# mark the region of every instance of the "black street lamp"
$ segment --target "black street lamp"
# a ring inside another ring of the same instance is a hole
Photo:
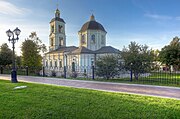
[[[17,42],[19,39],[19,37],[17,36],[19,36],[21,31],[19,31],[21,30],[17,28],[13,31],[12,32],[9,28],[8,32],[7,30],[6,33],[9,38],[8,41],[12,43],[13,53],[12,62],[13,62],[12,66],[11,79],[12,84],[13,83],[17,83],[18,81],[17,80],[17,76],[15,62],[15,52],[14,52],[16,40]],[[16,35],[16,38],[14,38],[14,35]]]
[[[130,80],[132,83],[133,74],[132,69],[133,63],[130,63],[131,68],[130,66],[131,69],[130,74]]]
[[[64,54],[65,58],[64,63],[64,78],[68,77],[66,76],[67,74],[66,75],[67,71],[67,54]]]
[[[94,81],[95,77],[95,63],[93,57],[91,60],[92,72],[92,78]]]

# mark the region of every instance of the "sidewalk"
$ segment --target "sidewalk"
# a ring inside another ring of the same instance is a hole
[[[163,86],[155,86],[147,85],[131,84],[117,83],[103,82],[93,81],[77,80],[73,80],[54,78],[42,77],[24,76],[18,76],[18,81],[29,82],[44,84],[49,84],[63,86],[79,88],[83,88],[88,89],[98,90],[110,92],[122,92],[130,94],[145,95],[150,96],[154,96],[166,98],[172,98],[180,100],[180,88]],[[1,79],[10,80],[10,75],[2,75],[1,73],[0,78]]]

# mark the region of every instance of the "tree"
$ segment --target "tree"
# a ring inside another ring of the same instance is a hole
[[[34,41],[35,44],[37,44],[38,51],[41,53],[43,53],[47,51],[47,49],[44,43],[43,45],[42,42],[39,38],[38,36],[37,38],[37,33],[35,32],[31,32],[31,34],[29,36],[30,39]]]
[[[106,78],[107,79],[113,78],[114,76],[118,74],[118,58],[116,56],[112,55],[105,55],[107,56],[103,56],[99,58],[96,62],[96,75],[102,77]]]
[[[22,56],[22,64],[25,66],[34,67],[34,66],[38,67],[42,66],[42,55],[41,57],[40,52],[44,51],[42,52],[46,51],[46,48],[44,44],[42,44],[42,42],[37,36],[36,32],[32,32],[30,36],[28,37],[30,38],[25,39],[25,40],[22,44],[21,48]]]
[[[124,61],[125,69],[131,71],[134,75],[135,79],[137,79],[138,81],[139,74],[147,72],[151,69],[151,65],[153,61],[153,54],[151,49],[149,50],[147,45],[140,45],[135,42],[131,42],[127,48],[125,46],[123,49],[121,53],[121,57]]]
[[[0,65],[4,66],[12,64],[12,50],[8,47],[9,46],[5,43],[1,45],[0,48]]]
[[[160,61],[170,67],[171,66],[172,66],[177,70],[179,70],[180,68],[180,38],[176,37],[170,42],[170,44],[168,45],[163,47],[160,52],[159,57]]]
[[[151,51],[154,57],[153,60],[152,70],[156,70],[155,71],[159,70],[161,65],[160,61],[159,56],[160,51],[157,49],[155,50],[153,50]]]
[[[20,56],[16,56],[16,64],[17,66],[21,66],[22,64],[22,57]]]

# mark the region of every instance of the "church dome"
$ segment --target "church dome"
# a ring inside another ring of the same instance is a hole
[[[86,22],[81,28],[80,32],[83,32],[87,30],[100,30],[106,32],[103,26],[99,23],[95,21],[95,18],[93,14],[90,18],[90,21]]]
[[[65,21],[61,18],[55,17],[57,18],[53,18],[50,22],[50,23],[55,21],[59,21],[65,23]]]

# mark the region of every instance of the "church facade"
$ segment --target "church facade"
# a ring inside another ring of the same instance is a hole
[[[79,37],[79,46],[66,46],[66,41],[65,22],[60,16],[60,11],[57,9],[55,12],[55,17],[50,21],[50,25],[49,46],[49,52],[45,54],[43,60],[43,64],[45,68],[45,71],[47,75],[51,75],[52,71],[56,72],[57,77],[58,76],[62,76],[64,73],[65,68],[67,72],[68,75],[72,72],[78,72],[79,74],[85,72],[91,72],[91,67],[94,66],[97,59],[102,56],[110,54],[118,54],[119,50],[114,48],[111,46],[106,46],[106,36],[107,32],[103,26],[104,25],[102,25],[96,21],[94,15],[91,15],[90,19],[82,26],[78,33]]]

